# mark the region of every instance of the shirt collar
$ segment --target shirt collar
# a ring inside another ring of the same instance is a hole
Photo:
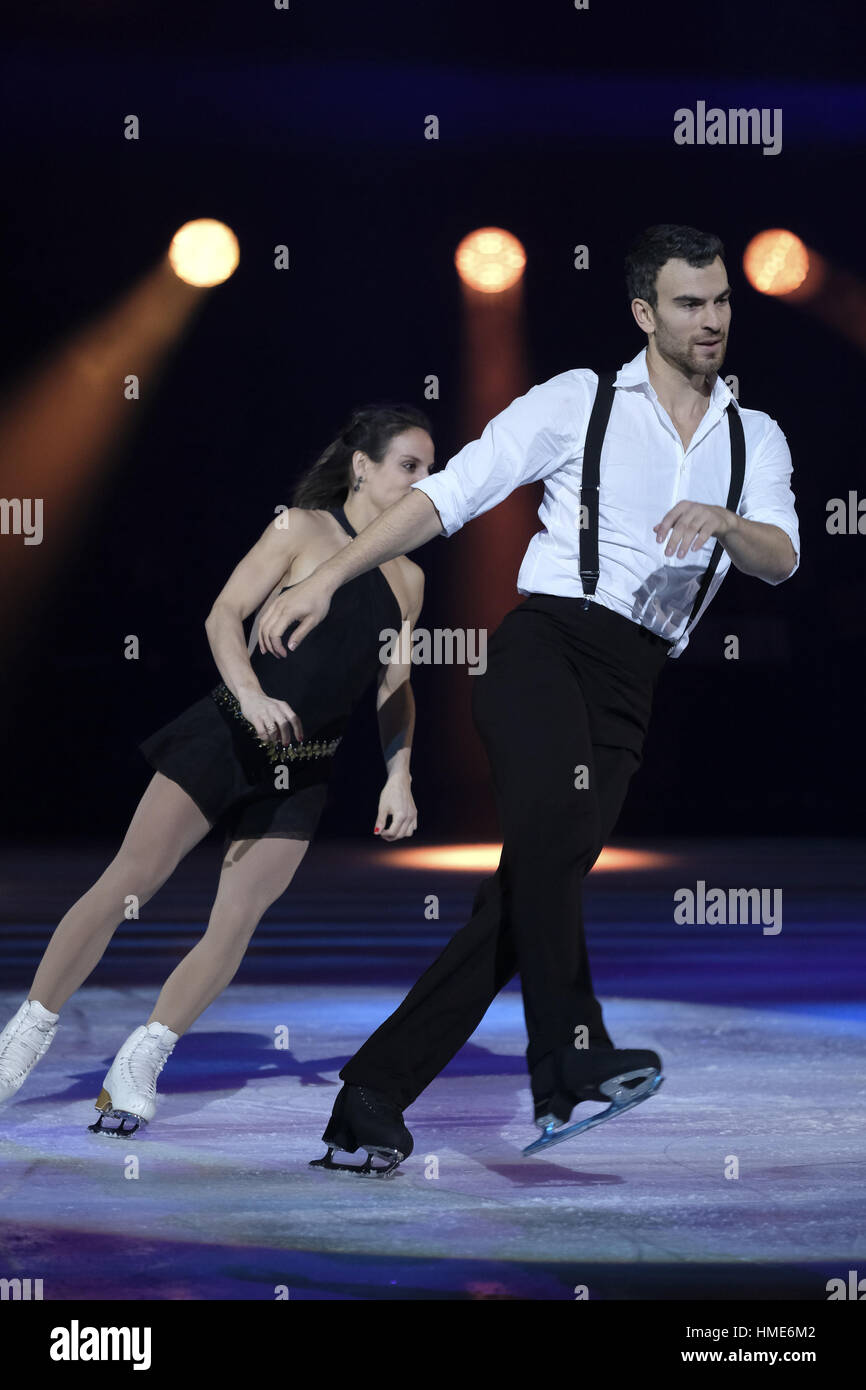
[[[645,346],[631,361],[623,365],[618,372],[614,383],[616,387],[639,387],[648,396],[652,398],[655,394],[648,377],[646,362],[647,350]],[[730,388],[725,382],[721,375],[717,375],[710,398],[712,405],[724,411],[730,402],[734,402],[735,407],[739,410],[739,405]]]

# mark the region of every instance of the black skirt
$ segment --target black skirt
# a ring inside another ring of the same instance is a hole
[[[324,808],[334,758],[330,756],[291,760],[277,767],[245,724],[208,694],[137,746],[152,767],[182,787],[212,825],[222,820],[225,830],[225,848],[234,840],[252,838],[312,839]]]

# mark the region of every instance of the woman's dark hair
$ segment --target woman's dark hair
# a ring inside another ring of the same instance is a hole
[[[379,404],[356,409],[339,434],[301,478],[295,487],[291,505],[308,509],[327,509],[342,505],[353,482],[351,463],[353,453],[360,449],[374,462],[381,463],[393,437],[411,428],[419,428],[432,433],[429,419],[422,411],[404,404]]]
[[[706,267],[718,257],[724,259],[724,247],[717,236],[699,231],[692,227],[673,224],[658,224],[645,229],[630,248],[625,260],[625,270],[629,304],[636,298],[643,299],[655,309],[657,305],[656,280],[659,271],[669,259],[683,259],[692,267]]]

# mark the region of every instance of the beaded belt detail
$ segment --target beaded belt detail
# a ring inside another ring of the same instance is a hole
[[[264,748],[270,761],[276,763],[332,756],[341,741],[341,737],[326,741],[310,741],[287,745],[278,740],[264,740],[259,737],[254,726],[243,714],[238,700],[223,683],[210,692],[215,701],[229,709],[232,714],[244,724],[259,746]]]

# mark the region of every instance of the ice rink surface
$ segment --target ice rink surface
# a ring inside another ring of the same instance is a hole
[[[478,875],[436,876],[448,919],[426,922],[419,908],[430,875],[391,875],[367,855],[344,855],[336,893],[330,849],[268,915],[236,980],[182,1037],[160,1077],[157,1116],[140,1137],[118,1140],[89,1134],[95,1099],[117,1047],[150,1013],[160,981],[193,943],[207,916],[208,860],[193,855],[154,903],[160,920],[123,924],[93,977],[65,1006],[53,1045],[20,1092],[0,1109],[0,1274],[42,1280],[44,1299],[273,1299],[281,1288],[291,1299],[496,1298],[573,1299],[583,1288],[591,1298],[826,1299],[825,1282],[864,1264],[866,1042],[861,987],[864,947],[853,872],[818,916],[816,883],[799,858],[781,933],[766,936],[759,925],[678,926],[671,922],[671,870],[596,877],[586,896],[591,959],[608,1029],[619,1047],[653,1047],[663,1058],[666,1082],[644,1105],[534,1157],[520,1152],[533,1138],[521,996],[514,983],[500,994],[472,1039],[406,1113],[415,1153],[387,1180],[329,1174],[307,1165],[326,1151],[320,1137],[339,1086],[338,1069],[401,1000],[411,982],[466,917]],[[6,927],[9,968],[21,983],[0,993],[3,1024],[21,1003],[51,926],[20,919]],[[739,851],[715,844],[676,866],[678,883],[699,871],[719,882],[749,882]],[[24,902],[27,862],[4,875],[14,901]],[[812,846],[806,863],[826,872],[828,847]],[[91,865],[73,860],[83,888]],[[775,881],[764,855],[761,882]],[[574,1119],[603,1107],[584,1104]]]

